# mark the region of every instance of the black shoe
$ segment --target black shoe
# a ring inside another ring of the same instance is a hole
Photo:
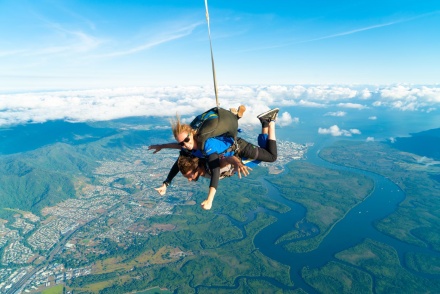
[[[257,117],[261,122],[265,122],[276,121],[279,110],[279,108],[275,108],[275,109],[270,110],[259,115]]]

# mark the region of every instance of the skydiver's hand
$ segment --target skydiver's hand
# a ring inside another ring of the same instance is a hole
[[[212,207],[212,201],[210,201],[208,199],[204,200],[201,204],[201,207],[205,210],[210,210]]]
[[[165,195],[167,188],[167,187],[164,183],[162,186],[158,188],[154,188],[161,196]]]
[[[244,165],[240,162],[240,164],[234,166],[234,172],[237,173],[238,177],[241,179],[241,172],[245,176],[249,175],[251,168]]]
[[[150,145],[149,147],[148,145],[148,150],[156,150],[152,153],[154,154],[162,150],[163,149],[162,145]]]
[[[234,156],[229,156],[231,157],[225,157],[223,160],[227,161],[228,163],[233,165],[234,169],[233,168],[233,173],[237,173],[238,176],[241,180],[241,172],[245,176],[249,175],[250,172],[248,171],[252,170],[252,169],[244,165],[240,159],[238,157]]]

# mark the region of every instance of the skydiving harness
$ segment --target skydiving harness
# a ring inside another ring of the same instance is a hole
[[[207,157],[205,150],[205,144],[207,139],[223,136],[224,137],[229,137],[233,138],[233,144],[224,151],[218,152],[219,156],[232,151],[236,154],[238,152],[239,148],[237,141],[238,117],[228,110],[219,107],[215,107],[197,116],[190,124],[191,128],[196,131],[194,138],[197,142],[197,144],[205,157]]]

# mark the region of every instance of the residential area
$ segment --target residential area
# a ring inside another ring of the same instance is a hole
[[[194,205],[192,187],[181,175],[176,177],[166,196],[161,196],[152,188],[161,186],[177,156],[175,151],[164,151],[157,155],[153,155],[145,147],[128,151],[124,157],[114,161],[103,161],[93,174],[94,181],[82,185],[75,198],[68,199],[54,206],[43,209],[40,217],[28,212],[17,211],[14,223],[10,224],[0,219],[0,293],[19,293],[32,292],[64,282],[74,277],[91,274],[92,267],[66,268],[61,264],[52,261],[59,252],[75,252],[77,245],[87,239],[96,242],[107,239],[117,242],[128,242],[136,236],[145,236],[149,234],[158,234],[163,228],[155,228],[138,225],[138,220],[158,216],[172,214],[176,205]],[[285,164],[292,160],[304,159],[311,144],[301,144],[279,141],[278,146],[278,160],[272,167],[279,173]]]

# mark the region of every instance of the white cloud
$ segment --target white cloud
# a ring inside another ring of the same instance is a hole
[[[324,104],[311,101],[304,100],[300,100],[298,104],[298,105],[306,107],[322,108],[327,106]]]
[[[437,161],[433,159],[428,157],[423,156],[416,159],[417,163],[418,163],[427,167],[429,167],[435,165],[440,165],[440,161]]]
[[[342,117],[346,115],[347,113],[343,111],[339,111],[335,112],[328,112],[325,114],[323,115],[328,116]]]
[[[358,109],[362,109],[367,108],[366,106],[361,104],[355,103],[339,103],[338,106],[340,107],[347,108]]]
[[[352,134],[360,134],[361,132],[357,129],[353,129],[347,130],[341,129],[336,125],[334,125],[329,128],[319,128],[317,133],[326,135],[328,134],[334,136],[352,136]]]
[[[382,102],[380,101],[376,101],[372,103],[373,106],[378,107],[382,106]]]
[[[0,126],[20,124],[30,122],[44,122],[50,120],[65,120],[77,122],[92,121],[102,121],[133,116],[148,116],[171,117],[177,114],[184,116],[193,116],[215,106],[215,100],[212,87],[192,86],[194,87],[167,87],[133,88],[101,89],[94,90],[49,92],[0,95]],[[257,115],[277,106],[277,101],[268,97],[259,99],[252,99],[259,94],[251,87],[238,87],[221,92],[224,96],[220,97],[221,107],[228,109],[232,106],[236,108],[241,104],[245,104],[247,109],[240,123],[259,124]],[[289,112],[280,112],[278,123],[285,126],[299,121],[298,117],[293,119]]]
[[[404,111],[413,111],[424,110],[426,111],[432,107],[430,106],[436,105],[440,103],[440,87],[436,86],[422,86],[416,87],[404,85],[397,85],[395,86],[387,87],[379,90],[378,92],[380,100],[373,103],[374,106],[386,106]]]
[[[393,100],[396,100],[404,98],[411,97],[415,95],[419,92],[420,92],[420,89],[416,88],[412,89],[411,87],[400,85],[392,87],[386,88],[380,90],[380,94],[382,98]]]
[[[307,88],[306,92],[307,94],[307,98],[314,99],[312,100],[331,101],[345,99],[350,99],[355,97],[358,93],[357,91],[348,87],[334,86],[316,86]]]
[[[361,99],[368,99],[372,97],[372,94],[370,90],[368,89],[363,89],[360,93],[360,95],[359,95]]]
[[[290,114],[287,112],[283,112],[282,114],[278,116],[277,123],[281,126],[285,126],[289,125],[293,123],[297,123],[299,122],[299,118],[295,117],[296,118],[292,118]]]
[[[171,117],[178,113],[184,116],[193,116],[215,106],[215,98],[213,86],[164,86],[162,87],[145,87],[63,91],[10,94],[0,95],[0,126],[60,119],[75,121],[93,121],[108,120],[132,116],[150,116]],[[405,86],[393,86],[385,88],[370,90],[371,97],[367,99],[361,98],[367,96],[367,90],[351,90],[345,87],[315,86],[301,86],[297,85],[285,86],[235,86],[221,85],[219,89],[219,100],[223,108],[237,107],[242,104],[246,105],[247,109],[240,123],[251,124],[258,124],[257,115],[275,107],[280,107],[279,124],[286,125],[299,122],[299,118],[294,118],[282,108],[286,106],[326,108],[335,106],[360,110],[372,107],[385,107],[407,111],[418,111],[429,112],[438,109],[440,102],[440,87],[432,86],[420,86],[416,88]],[[325,115],[338,117],[347,115],[345,111],[329,111]],[[357,131],[345,130],[339,130],[341,136],[355,135]],[[367,119],[376,120],[377,116],[371,116]],[[337,130],[332,130],[331,134],[338,134]],[[327,129],[323,128],[320,132],[325,133]],[[346,99],[354,99],[348,103]],[[326,95],[330,98],[325,99]]]
[[[388,105],[390,105],[394,108],[404,111],[408,110],[410,111],[414,111],[418,109],[418,104],[414,102],[404,101],[399,100],[397,101],[393,101],[393,102]]]
[[[374,142],[375,141],[374,137],[367,137],[366,140],[366,142]]]

